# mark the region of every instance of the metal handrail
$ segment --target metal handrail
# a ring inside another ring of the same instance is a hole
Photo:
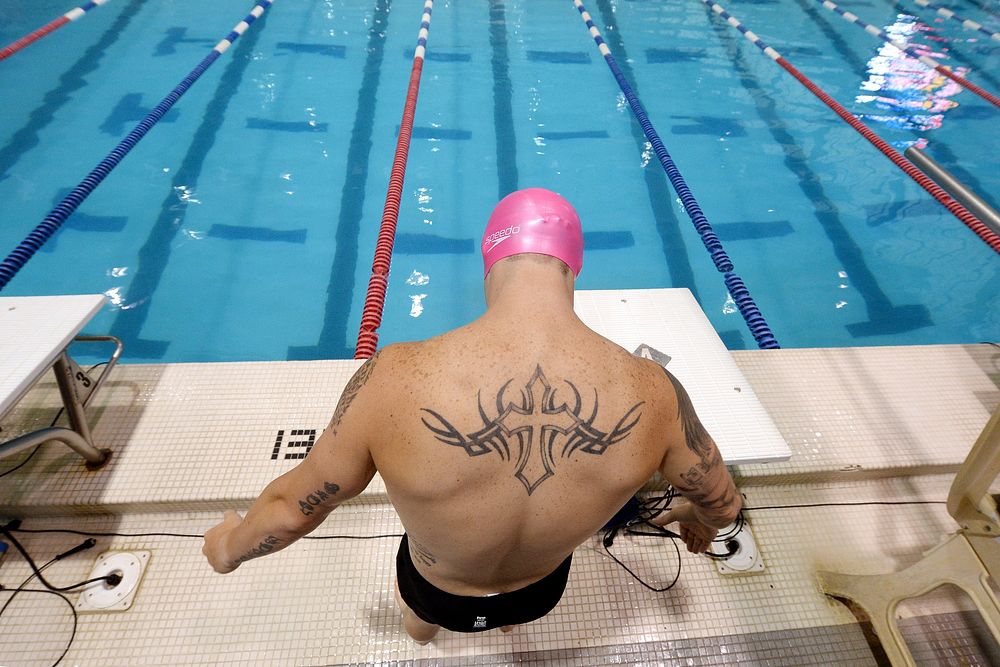
[[[119,338],[112,336],[101,336],[79,335],[72,342],[113,342],[116,348],[107,362],[104,370],[82,399],[78,391],[79,369],[64,349],[59,355],[52,366],[71,428],[51,427],[31,432],[0,444],[0,460],[27,449],[52,441],[61,442],[85,459],[87,468],[91,470],[99,469],[107,463],[111,454],[111,449],[99,449],[93,443],[85,408],[104,383],[122,355],[123,343]]]
[[[74,338],[74,342],[113,342],[115,345],[115,349],[98,379],[94,382],[94,386],[85,399],[81,403],[85,409],[92,399],[97,393],[107,378],[110,372],[118,362],[123,352],[123,342],[118,338],[114,336],[101,336],[79,335]]]
[[[994,232],[1000,235],[1000,214],[976,193],[958,179],[927,154],[915,146],[911,146],[904,151],[904,155],[951,196],[962,204]]]
[[[60,427],[51,427],[22,435],[0,445],[0,459],[30,448],[52,441],[62,442],[87,461],[87,468],[93,470],[102,467],[109,459],[111,455],[111,449],[99,449],[88,442],[82,435],[71,429]]]

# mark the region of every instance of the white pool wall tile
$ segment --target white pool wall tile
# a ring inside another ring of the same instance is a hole
[[[796,476],[815,479],[824,473],[883,474],[887,472],[955,472],[1000,400],[1000,349],[987,345],[956,345],[784,350],[761,353],[740,350],[732,355],[795,453],[789,461],[764,465],[739,465],[738,474],[746,479],[781,476],[787,480]]]
[[[100,471],[88,472],[78,456],[57,442],[45,445],[29,464],[4,479],[0,489],[0,512],[11,515],[91,512],[102,507],[125,511],[150,511],[163,504],[180,511],[218,506],[241,507],[251,501],[270,480],[294,466],[298,460],[284,458],[305,451],[304,444],[324,430],[344,386],[361,361],[309,361],[119,366],[91,408],[96,442],[114,451],[111,461]],[[777,429],[792,448],[790,461],[736,466],[734,470],[744,484],[955,471],[989,417],[991,404],[1000,403],[1000,391],[989,373],[1000,351],[987,346],[918,346],[746,352],[733,354]],[[3,423],[5,433],[47,425],[60,406],[54,380],[40,383]],[[384,486],[378,476],[357,502],[384,500]],[[284,433],[277,459],[272,459],[279,430]],[[888,380],[889,372],[903,373],[904,380]],[[2,461],[13,466],[27,453]]]
[[[446,632],[423,648],[405,637],[391,593],[396,536],[402,529],[378,476],[362,496],[337,510],[313,536],[367,536],[373,539],[304,540],[274,556],[249,562],[227,577],[213,574],[200,552],[202,533],[220,519],[224,508],[245,509],[269,481],[296,464],[310,437],[319,436],[359,360],[119,366],[90,410],[96,440],[115,452],[105,469],[87,473],[79,457],[61,445],[46,444],[29,463],[0,482],[0,516],[25,518],[25,528],[127,533],[184,533],[192,536],[100,537],[96,548],[56,563],[45,572],[54,584],[84,579],[103,550],[149,549],[153,555],[133,607],[127,612],[82,615],[66,665],[306,665],[383,664],[422,659],[424,664],[604,664],[615,661],[664,663],[654,655],[698,655],[698,666],[732,658],[770,665],[795,641],[804,646],[802,664],[875,664],[848,608],[821,593],[815,572],[824,569],[872,575],[904,568],[956,527],[943,506],[953,475],[999,400],[1000,350],[984,345],[721,352],[728,362],[719,373],[690,373],[682,380],[702,396],[735,382],[747,422],[725,432],[725,444],[788,443],[790,460],[734,466],[747,500],[748,517],[766,567],[763,573],[730,578],[719,575],[713,562],[680,551],[681,578],[667,593],[650,593],[608,558],[596,537],[577,549],[566,594],[553,613],[508,635],[495,631],[470,636]],[[670,354],[680,376],[721,350],[690,352],[669,337],[692,333],[664,320],[664,312],[684,312],[684,299],[666,302],[662,294],[586,294],[577,304],[587,322],[629,346],[643,342]],[[0,619],[0,665],[49,665],[65,647],[73,620],[65,603],[52,595],[24,593]],[[619,537],[612,549],[652,583],[669,583],[679,560],[669,541]],[[41,381],[1,423],[5,436],[48,425],[61,405],[54,381]],[[20,532],[19,539],[42,562],[82,541],[77,534]],[[902,614],[920,619],[970,608],[968,600],[943,590],[910,604]],[[0,584],[14,587],[31,573],[23,559],[12,553],[0,568]],[[708,403],[706,423],[725,426],[726,417]],[[21,455],[2,460],[2,470],[19,463]],[[882,501],[917,503],[900,505],[854,505]],[[639,323],[630,329],[617,324],[622,317]]]
[[[672,591],[656,594],[645,589],[605,555],[597,538],[577,548],[566,594],[553,613],[508,635],[495,631],[469,636],[443,631],[431,645],[420,647],[405,637],[392,596],[393,564],[399,538],[360,540],[304,540],[275,555],[247,563],[228,576],[213,574],[200,552],[201,540],[195,537],[100,537],[97,548],[56,564],[45,572],[54,584],[84,579],[99,552],[149,549],[153,554],[132,608],[127,612],[83,615],[67,664],[94,665],[181,664],[233,665],[379,663],[402,659],[480,656],[568,648],[630,645],[669,638],[677,640],[855,623],[847,608],[820,593],[814,570],[832,569],[871,574],[891,571],[909,564],[937,542],[950,521],[943,504],[759,510],[748,513],[766,568],[764,573],[730,578],[719,576],[713,562],[681,550],[682,576]],[[747,493],[749,507],[872,500],[944,500],[950,480],[947,475],[831,484],[751,488]],[[59,654],[68,636],[70,614],[54,596],[24,594],[0,620],[4,638],[0,664],[26,664]],[[85,531],[202,533],[221,518],[221,512],[180,512],[123,516],[56,517],[31,520],[31,529],[71,528]],[[390,506],[351,505],[339,508],[313,536],[398,534],[402,528]],[[665,585],[673,577],[678,557],[668,541],[620,538],[611,549],[651,583]],[[81,537],[59,533],[19,534],[27,549],[41,559],[77,544]],[[13,586],[31,573],[21,559],[9,558],[0,572],[1,583]],[[909,614],[934,614],[954,603],[948,596],[923,599]]]

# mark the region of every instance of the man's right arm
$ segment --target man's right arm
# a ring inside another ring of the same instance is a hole
[[[223,522],[206,532],[203,552],[214,569],[221,574],[233,571],[243,562],[281,550],[318,527],[333,510],[345,501],[358,495],[366,488],[376,471],[369,448],[372,419],[380,406],[378,389],[366,388],[380,353],[376,354],[358,369],[343,391],[331,422],[301,463],[269,483],[243,518],[231,511],[225,515]],[[357,407],[347,412],[352,403]]]
[[[716,445],[698,418],[688,394],[677,378],[664,369],[676,396],[676,416],[668,415],[667,435],[668,445],[660,470],[663,476],[680,494],[691,502],[695,516],[701,523],[716,528],[722,528],[734,522],[742,506],[742,499]]]

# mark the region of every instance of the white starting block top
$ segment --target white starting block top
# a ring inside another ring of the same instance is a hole
[[[576,291],[575,311],[587,326],[633,353],[643,344],[669,357],[666,367],[686,388],[701,420],[717,444],[727,465],[788,460],[791,455],[789,447],[689,290],[684,289]],[[648,356],[661,363],[656,354],[651,352]]]
[[[68,296],[0,297],[0,416],[4,415],[52,365],[58,356],[107,301],[104,295],[72,295]]]

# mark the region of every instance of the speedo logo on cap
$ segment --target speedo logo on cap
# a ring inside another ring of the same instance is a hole
[[[486,248],[485,253],[489,253],[502,242],[508,239],[512,236],[520,232],[520,226],[511,226],[495,232],[484,238],[483,243],[484,245],[489,244],[489,248]]]

